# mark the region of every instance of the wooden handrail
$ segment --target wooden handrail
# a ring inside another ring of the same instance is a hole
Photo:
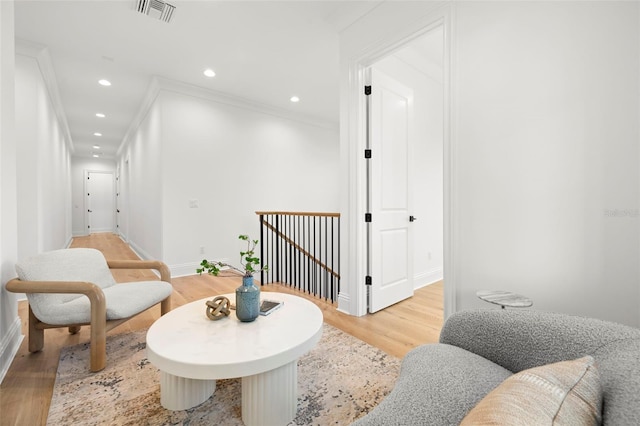
[[[309,216],[330,217],[340,217],[340,213],[312,212],[294,212],[272,211],[256,211],[255,213],[258,215],[278,215],[301,216]]]

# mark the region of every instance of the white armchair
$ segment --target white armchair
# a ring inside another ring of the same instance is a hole
[[[42,350],[44,343],[44,330],[50,328],[68,327],[70,333],[77,333],[82,325],[91,325],[90,348],[90,370],[95,372],[103,369],[106,364],[106,332],[121,324],[132,317],[159,303],[162,315],[171,310],[170,301],[172,290],[169,268],[161,261],[127,260],[107,261],[99,250],[85,248],[73,248],[47,252],[19,262],[16,266],[17,277],[6,284],[7,291],[26,294],[29,302],[29,352],[36,352]],[[160,280],[133,282],[116,284],[110,269],[154,269],[160,272]]]

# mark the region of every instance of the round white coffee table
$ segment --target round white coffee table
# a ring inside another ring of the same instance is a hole
[[[215,390],[215,380],[242,377],[242,420],[247,425],[269,425],[286,424],[295,418],[297,406],[297,359],[315,346],[322,335],[323,316],[321,310],[313,303],[297,296],[273,292],[263,292],[260,298],[284,301],[284,306],[266,316],[260,316],[253,322],[245,323],[238,320],[233,309],[229,317],[214,321],[207,319],[205,302],[213,297],[186,304],[160,317],[150,328],[146,336],[148,360],[160,369],[161,401],[162,406],[171,410],[182,410],[194,407],[207,400]],[[235,305],[235,294],[226,294],[230,301]]]

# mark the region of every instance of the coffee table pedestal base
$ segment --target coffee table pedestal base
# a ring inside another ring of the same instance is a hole
[[[242,377],[242,420],[246,426],[285,425],[295,419],[297,408],[297,360],[280,367],[260,374]]]
[[[168,410],[185,410],[196,406],[207,400],[214,393],[216,386],[216,380],[200,380],[180,377],[161,371],[160,374],[160,383],[161,391],[160,393],[161,405]]]

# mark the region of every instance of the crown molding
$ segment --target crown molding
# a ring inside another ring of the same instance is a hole
[[[148,113],[153,103],[161,91],[167,91],[198,98],[217,103],[274,116],[330,130],[338,131],[338,123],[319,119],[272,106],[247,99],[208,89],[159,76],[154,76],[151,80],[145,96],[139,109],[117,151],[116,156],[121,156],[140,125]]]
[[[318,127],[337,131],[339,127],[337,122],[318,119],[314,117],[294,112],[255,101],[221,92],[162,77],[156,76],[160,90],[164,90],[199,98],[214,102],[282,118]]]
[[[137,112],[119,146],[116,152],[116,160],[123,155],[131,139],[135,134],[140,125],[148,113],[159,93],[160,88],[156,78],[152,78],[148,86],[147,91]]]
[[[65,112],[62,104],[57,81],[50,53],[47,47],[39,44],[24,40],[16,39],[15,54],[32,58],[36,60],[49,95],[49,97],[70,153],[72,156],[75,150],[71,136]]]

